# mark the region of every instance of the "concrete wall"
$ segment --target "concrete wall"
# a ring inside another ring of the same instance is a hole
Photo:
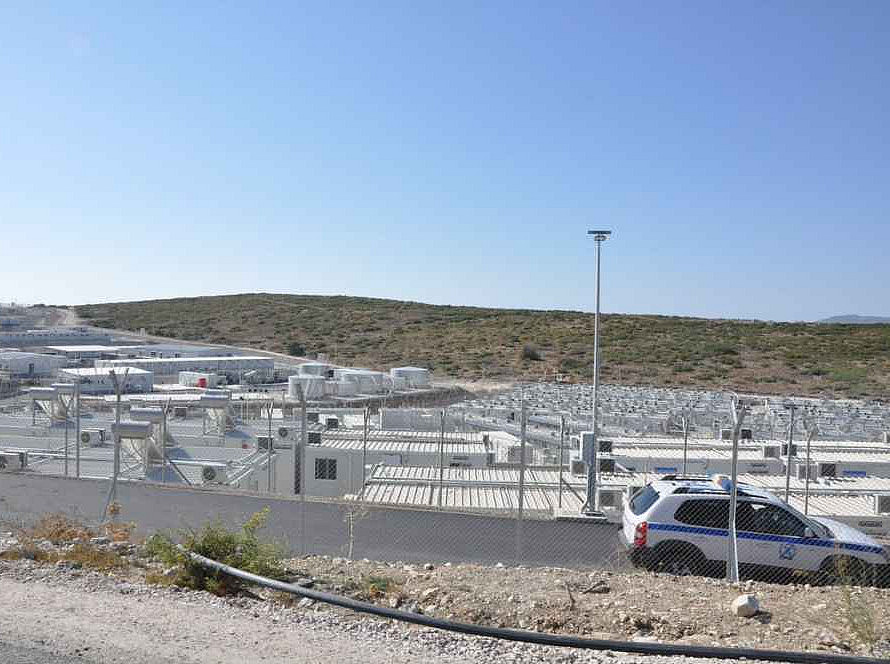
[[[350,544],[348,521],[353,520],[353,557],[399,561],[444,561],[492,564],[499,562],[577,567],[616,566],[618,560],[617,525],[555,521],[523,521],[497,517],[419,510],[381,508],[347,503],[313,501],[149,484],[125,481],[119,485],[120,520],[134,522],[140,535],[201,525],[215,518],[235,528],[257,511],[267,506],[272,511],[266,533],[295,554],[313,553],[345,556]],[[111,483],[106,480],[80,480],[12,473],[0,475],[0,522],[31,522],[44,513],[63,513],[93,524],[98,521]]]

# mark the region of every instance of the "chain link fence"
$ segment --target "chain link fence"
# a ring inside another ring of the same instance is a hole
[[[271,511],[268,531],[294,558],[293,565],[332,589],[409,610],[468,622],[576,635],[695,644],[878,655],[885,653],[890,624],[887,554],[881,541],[867,535],[857,523],[869,515],[844,514],[823,486],[799,490],[808,478],[792,477],[786,499],[784,474],[732,473],[683,473],[680,463],[705,459],[704,451],[638,452],[632,465],[625,450],[596,441],[594,499],[587,501],[589,456],[585,455],[583,436],[562,430],[548,441],[496,439],[497,433],[466,426],[464,417],[442,416],[437,430],[390,432],[386,435],[360,412],[340,416],[337,428],[328,428],[324,412],[304,430],[299,411],[264,413],[238,419],[236,430],[221,432],[194,418],[169,418],[160,455],[145,439],[121,440],[114,500],[121,505],[120,519],[135,521],[141,532],[199,527],[214,517],[233,527],[267,506]],[[2,422],[0,449],[29,452],[25,469],[0,475],[0,520],[17,527],[46,512],[66,512],[91,521],[100,520],[109,501],[115,458],[110,411],[96,411],[83,418],[80,445],[69,431],[67,455],[62,422]],[[876,492],[847,493],[848,502],[877,501]],[[79,472],[83,482],[57,482],[66,472],[71,479]]]

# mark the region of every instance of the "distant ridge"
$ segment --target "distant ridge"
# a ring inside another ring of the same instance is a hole
[[[857,324],[861,325],[882,324],[890,324],[890,317],[851,315],[840,315],[831,317],[817,321],[818,323],[831,324]]]
[[[481,382],[567,380],[590,382],[593,363],[593,314],[568,311],[545,311],[433,305],[384,299],[253,293],[248,294],[78,306],[75,311],[91,325],[113,329],[146,330],[153,335],[275,351],[308,358],[320,352],[336,364],[381,369],[407,365],[431,368],[437,377]],[[715,389],[765,393],[890,399],[890,325],[856,325],[701,319],[650,315],[604,314],[600,322],[601,379],[606,383]]]

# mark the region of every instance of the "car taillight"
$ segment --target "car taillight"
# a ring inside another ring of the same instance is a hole
[[[633,546],[636,548],[645,548],[647,541],[648,525],[645,521],[638,524],[635,529],[634,534]]]

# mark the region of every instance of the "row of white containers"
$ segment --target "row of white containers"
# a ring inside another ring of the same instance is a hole
[[[328,396],[351,396],[361,394],[378,394],[393,390],[428,387],[430,383],[430,370],[411,367],[393,368],[389,374],[382,372],[362,369],[338,368],[328,364],[317,362],[299,364],[299,373],[288,378],[290,396],[296,399],[298,384],[308,399],[318,399]]]

